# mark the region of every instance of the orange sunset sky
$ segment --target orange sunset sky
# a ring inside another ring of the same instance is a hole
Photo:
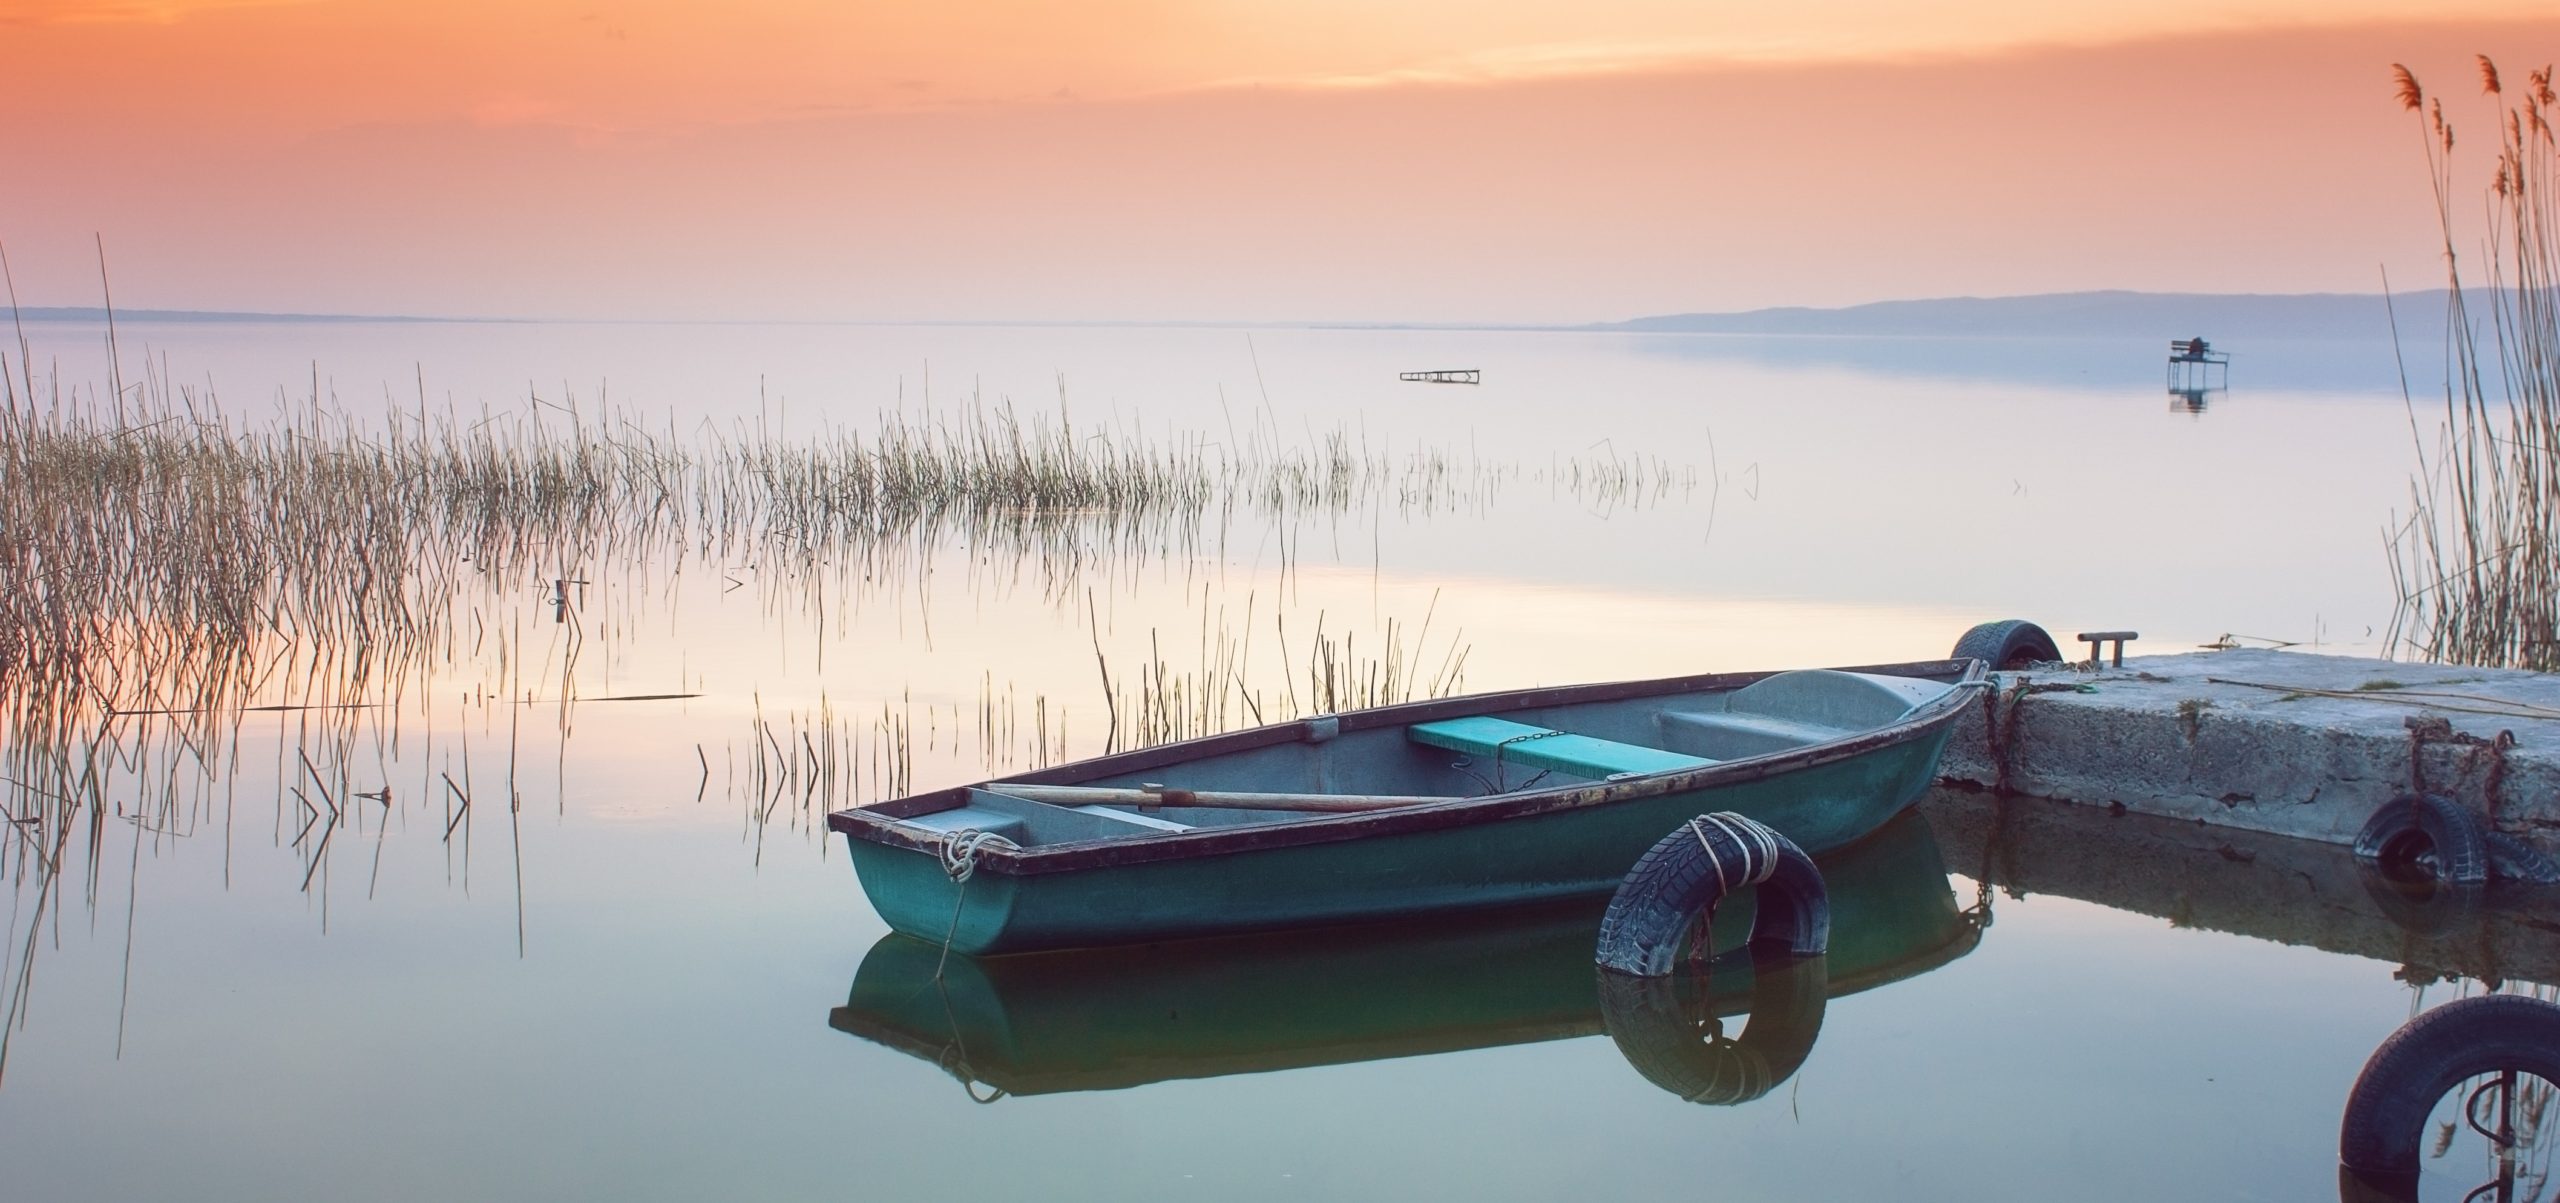
[[[1667,0],[958,0],[929,4],[746,0],[717,5],[603,0],[0,0],[0,235],[25,304],[95,304],[101,234],[123,307],[603,318],[1590,321],[1675,311],[2116,287],[2171,291],[2365,291],[2439,283],[2417,131],[2389,94],[2388,65],[2401,60],[2489,141],[2471,53],[2491,53],[2513,74],[2560,56],[2560,20],[2547,3],[2445,0],[2425,6],[2357,0],[1671,2]]]

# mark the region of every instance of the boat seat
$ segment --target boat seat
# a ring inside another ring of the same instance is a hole
[[[1764,754],[1828,741],[1897,721],[1915,707],[1950,688],[1941,683],[1812,668],[1774,674],[1727,696],[1720,711],[1666,711],[1657,716],[1665,743],[1730,759]]]
[[[1479,716],[1415,724],[1406,729],[1412,742],[1482,757],[1504,764],[1556,771],[1593,779],[1604,779],[1623,774],[1641,774],[1712,765],[1714,760],[1574,734],[1488,716]]]
[[[1716,754],[1720,759],[1736,759],[1838,739],[1849,731],[1837,727],[1745,714],[1668,711],[1657,716],[1667,744]]]
[[[1026,824],[1022,817],[979,807],[966,805],[897,820],[900,824],[919,828],[939,834],[971,829],[1003,836],[1019,844],[1024,843]]]
[[[1071,806],[1073,811],[1168,833],[1180,833],[1195,830],[1193,826],[1150,815],[1097,804]]]
[[[1952,687],[1940,682],[1825,669],[1800,669],[1774,674],[1732,693],[1726,700],[1725,711],[1843,730],[1869,729],[1897,721],[1914,708],[1947,692]]]

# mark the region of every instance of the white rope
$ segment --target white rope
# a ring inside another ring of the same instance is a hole
[[[941,868],[954,883],[965,883],[974,875],[978,851],[991,843],[1009,848],[1019,847],[1014,842],[998,833],[971,828],[964,828],[945,833],[938,847]]]
[[[1718,878],[1717,898],[1721,898],[1729,889],[1729,885],[1721,857],[1710,843],[1699,825],[1700,819],[1695,817],[1687,824],[1707,855],[1709,862],[1716,870]]]
[[[940,983],[955,938],[966,897],[965,885],[975,873],[978,851],[989,844],[997,844],[1009,848],[1019,847],[1013,841],[999,834],[972,828],[965,828],[946,832],[938,845],[940,864],[947,877],[961,888],[955,891],[954,913],[937,964],[934,980]]]
[[[1691,830],[1716,866],[1719,878],[1719,896],[1735,884],[1728,879],[1721,860],[1699,826],[1701,822],[1713,824],[1741,849],[1745,858],[1745,879],[1738,884],[1755,885],[1766,881],[1774,874],[1780,854],[1777,834],[1765,825],[1741,815],[1726,811],[1698,817],[1690,821]]]

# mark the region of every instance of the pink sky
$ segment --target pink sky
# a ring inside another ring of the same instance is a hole
[[[719,11],[671,3],[366,3],[361,0],[0,0],[0,233],[26,303],[95,303],[94,233],[105,237],[121,306],[289,311],[680,318],[1586,321],[1674,311],[2115,287],[2184,291],[2373,291],[2385,264],[2404,288],[2438,282],[2416,132],[2389,95],[2388,65],[2403,60],[2488,138],[2469,55],[2490,52],[2515,74],[2560,55],[2560,22],[2494,2],[2413,24],[2372,3],[1910,4],[1830,0],[1758,8],[1614,0],[1578,4],[1220,0],[987,1],[908,7],[760,1]]]

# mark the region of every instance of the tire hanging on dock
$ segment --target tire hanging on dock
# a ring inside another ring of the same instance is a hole
[[[2395,1031],[2369,1058],[2351,1090],[2342,1121],[2340,1143],[2340,1190],[2345,1200],[2415,1200],[2429,1117],[2439,1099],[2470,1078],[2513,1071],[2560,1085],[2560,1004],[2524,995],[2496,994],[2456,1000],[2424,1013]],[[2473,1100],[2465,1100],[2466,1120]]]
[[[2492,858],[2487,834],[2481,822],[2469,811],[2447,797],[2429,794],[2402,794],[2383,804],[2368,820],[2352,845],[2355,858],[2380,870],[2385,876],[2402,881],[2429,879],[2450,885],[2481,885],[2492,876]]]
[[[1698,816],[1661,839],[1639,859],[1619,885],[1604,916],[1595,950],[1595,962],[1605,970],[1637,977],[1663,977],[1672,973],[1691,935],[1728,895],[1749,885],[1759,887],[1749,946],[1755,955],[1818,956],[1827,950],[1830,919],[1827,892],[1818,869],[1800,847],[1767,826],[1738,814],[1723,812]]]
[[[2493,830],[2486,833],[2493,880],[2540,886],[2560,884],[2560,864],[2515,835]]]
[[[2364,868],[2363,885],[2380,910],[2396,924],[2417,935],[2440,936],[2475,918],[2487,901],[2514,889],[2560,885],[2560,865],[2519,837],[2489,829],[2481,818],[2450,798],[2429,794],[2401,794],[2378,808],[2359,832],[2352,849]]]
[[[2417,936],[2441,936],[2473,921],[2481,911],[2493,865],[2489,841],[2478,820],[2458,803],[2437,795],[2402,794],[2380,806],[2358,833],[2352,852],[2362,866],[2361,881],[2377,908],[2396,925]]]
[[[1981,659],[1995,672],[2027,667],[2032,664],[2058,662],[2063,659],[2058,646],[2047,632],[2035,623],[2017,619],[1979,623],[1960,636],[1951,653],[1953,659]]]

